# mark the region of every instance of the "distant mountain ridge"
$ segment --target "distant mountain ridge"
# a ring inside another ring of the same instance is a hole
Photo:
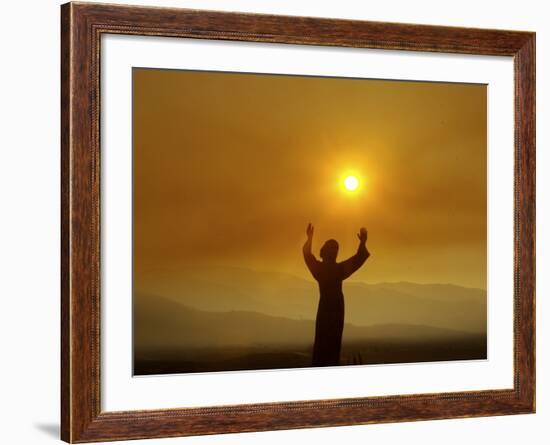
[[[313,320],[295,320],[247,311],[213,312],[202,311],[188,307],[162,297],[155,296],[137,295],[134,304],[134,336],[136,345],[144,349],[198,347],[257,346],[289,345],[312,346],[315,326]],[[414,338],[427,340],[434,339],[467,337],[472,334],[465,332],[420,325],[385,324],[370,326],[357,326],[346,322],[344,332],[344,342],[353,342],[377,339],[389,340],[394,339]]]
[[[315,320],[318,301],[318,290],[315,282],[284,273],[257,271],[241,268],[216,267],[212,268],[185,268],[179,274],[173,273],[164,279],[165,285],[159,288],[141,290],[141,294],[156,295],[184,306],[206,312],[220,312],[243,311],[296,320]],[[486,291],[479,289],[467,288],[449,284],[419,284],[406,282],[369,284],[360,282],[346,281],[344,287],[347,323],[359,326],[388,325],[422,325],[443,329],[486,334]]]

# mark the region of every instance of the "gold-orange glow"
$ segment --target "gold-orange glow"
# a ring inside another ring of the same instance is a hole
[[[283,272],[309,279],[300,250],[308,222],[315,224],[314,250],[318,253],[321,243],[330,237],[339,241],[341,259],[355,253],[358,228],[366,226],[373,255],[368,265],[353,277],[360,282],[385,282],[448,283],[484,289],[486,284],[486,139],[486,89],[484,85],[166,70],[136,68],[133,72],[134,97],[134,249],[136,289],[162,292],[154,286],[158,272],[172,268],[178,276],[184,274],[184,265],[222,265]]]

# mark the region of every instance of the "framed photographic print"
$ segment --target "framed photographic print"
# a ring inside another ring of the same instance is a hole
[[[535,402],[535,34],[525,32],[68,2],[61,8],[62,26],[62,277],[62,439],[70,443],[448,418],[533,413]]]

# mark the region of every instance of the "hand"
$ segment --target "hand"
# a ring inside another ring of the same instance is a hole
[[[367,240],[367,231],[363,226],[363,229],[362,227],[357,235],[361,243],[365,243]]]
[[[310,222],[307,227],[306,232],[308,239],[311,240],[313,236],[314,230],[314,228],[312,224]]]

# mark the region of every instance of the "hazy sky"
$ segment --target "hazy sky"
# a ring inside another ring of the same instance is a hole
[[[291,273],[308,277],[301,251],[308,222],[315,224],[314,253],[328,237],[340,241],[340,260],[356,252],[358,228],[365,226],[369,232],[367,245],[372,255],[352,279],[365,282],[410,281],[421,283],[450,283],[486,289],[486,86],[477,85],[221,73],[166,70],[134,69],[134,246],[136,287],[155,269],[166,267],[172,269],[192,264],[238,266]],[[346,191],[341,183],[348,173],[359,177],[360,185],[355,192]]]

